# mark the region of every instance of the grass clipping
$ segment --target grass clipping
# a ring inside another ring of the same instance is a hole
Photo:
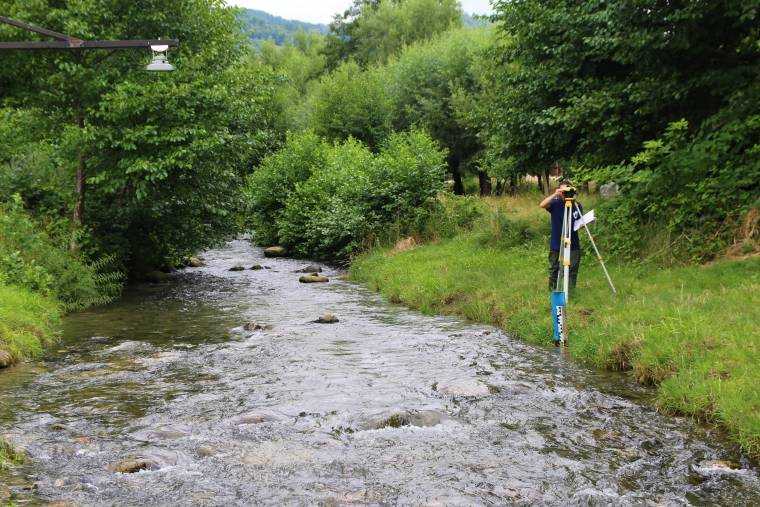
[[[630,371],[640,383],[658,386],[657,403],[662,411],[685,414],[721,424],[749,456],[760,458],[760,334],[756,328],[760,318],[760,259],[725,260],[705,266],[665,268],[615,264],[609,267],[620,294],[614,299],[588,246],[579,278],[578,291],[568,309],[571,326],[571,354],[578,359],[606,369]],[[551,346],[551,324],[549,314],[545,212],[529,210],[526,202],[509,202],[520,220],[534,221],[542,239],[506,247],[492,239],[500,233],[488,224],[443,241],[388,255],[381,249],[354,260],[350,278],[366,283],[393,302],[399,302],[429,314],[456,314],[478,322],[496,325],[529,342]],[[490,202],[496,208],[505,205],[506,200]],[[529,203],[535,209],[537,200]]]

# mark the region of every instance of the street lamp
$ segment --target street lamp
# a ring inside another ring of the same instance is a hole
[[[146,71],[161,72],[167,72],[174,71],[175,67],[168,62],[167,53],[170,46],[163,44],[165,45],[152,45],[150,46],[153,56],[151,63],[146,66]]]

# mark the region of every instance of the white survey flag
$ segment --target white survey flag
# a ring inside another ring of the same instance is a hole
[[[574,231],[578,231],[582,227],[591,223],[596,219],[594,210],[591,210],[580,218],[574,221]]]

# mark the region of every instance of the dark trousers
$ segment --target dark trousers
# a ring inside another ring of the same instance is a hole
[[[556,289],[557,285],[557,278],[562,267],[559,257],[560,253],[561,252],[552,250],[549,253],[549,289],[552,291]],[[576,285],[582,255],[582,251],[579,249],[577,250],[571,250],[570,256],[569,285],[571,289],[574,289]]]

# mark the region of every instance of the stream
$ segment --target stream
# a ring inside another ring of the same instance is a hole
[[[300,284],[294,271],[310,263],[291,259],[268,259],[247,241],[237,240],[204,254],[206,266],[175,273],[167,284],[132,286],[117,303],[66,317],[62,339],[40,362],[23,364],[0,373],[0,434],[29,455],[25,464],[0,472],[0,504],[115,505],[344,505],[348,504],[417,505],[760,505],[759,473],[717,431],[684,418],[661,416],[652,408],[652,392],[633,383],[625,375],[593,371],[569,360],[561,351],[522,344],[496,329],[448,317],[429,317],[383,301],[377,294],[339,278],[340,272],[323,265],[330,283]],[[338,324],[314,323],[325,311],[337,315]],[[232,272],[230,266],[258,264],[269,269]],[[242,326],[254,320],[266,328],[246,331]]]

